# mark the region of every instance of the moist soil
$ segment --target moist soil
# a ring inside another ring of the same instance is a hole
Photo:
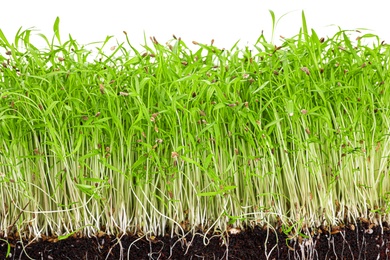
[[[97,259],[181,259],[289,259],[390,259],[390,229],[387,223],[383,223],[381,227],[367,223],[360,222],[353,225],[339,226],[331,228],[319,228],[314,231],[309,230],[310,236],[299,234],[295,236],[288,236],[280,230],[275,231],[262,227],[249,228],[238,233],[236,229],[224,234],[204,235],[196,233],[195,235],[187,235],[185,239],[168,235],[161,237],[151,237],[147,238],[129,235],[123,235],[119,237],[106,235],[102,232],[91,238],[84,238],[75,236],[62,240],[51,237],[45,237],[29,241],[25,240],[6,238],[0,239],[0,259]],[[7,248],[10,248],[10,253],[6,258]]]

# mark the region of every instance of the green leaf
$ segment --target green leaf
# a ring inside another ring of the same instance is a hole
[[[283,118],[279,118],[279,119],[273,121],[267,124],[264,128],[265,129],[270,128],[272,126],[277,124],[283,120]]]
[[[9,48],[11,48],[11,46],[7,39],[6,38],[2,30],[0,28],[0,40],[3,42],[0,42],[0,45],[4,45],[4,44]]]
[[[80,184],[76,183],[75,186],[82,192],[90,196],[93,196],[95,192],[96,188],[95,186],[84,184]]]
[[[271,14],[272,24],[272,29],[271,42],[273,41],[275,29],[276,24],[275,13],[271,10],[269,10],[270,16]]]
[[[224,186],[222,190],[224,192],[235,189],[238,187],[236,186]]]
[[[211,196],[209,197],[215,196],[222,193],[223,192],[219,191],[217,192],[209,192],[197,193],[197,196]]]
[[[307,25],[305,15],[303,10],[302,12],[302,24],[304,36],[306,42],[308,43],[309,41],[309,37]]]
[[[269,81],[264,82],[261,86],[260,86],[250,93],[253,95],[255,94],[266,87],[269,83]]]
[[[131,170],[134,171],[146,161],[148,157],[146,156],[140,156],[137,160],[136,162],[131,165]]]
[[[226,106],[226,104],[222,103],[218,103],[218,104],[214,106],[213,110],[216,111],[214,110],[219,110],[219,109],[227,107]]]
[[[186,162],[192,164],[196,165],[196,166],[205,171],[204,167],[202,167],[199,163],[192,159],[185,156],[180,156],[181,159]]]
[[[60,35],[59,28],[60,18],[58,17],[57,16],[53,26],[53,30],[57,39],[60,44],[61,44]]]
[[[136,56],[132,58],[126,62],[126,66],[128,64],[134,65],[132,64],[138,64],[140,62],[140,58],[139,58]]]

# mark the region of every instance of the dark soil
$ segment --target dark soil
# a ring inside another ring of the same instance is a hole
[[[80,238],[76,236],[59,241],[55,238],[42,238],[38,241],[22,241],[8,238],[0,241],[0,259],[101,259],[226,259],[367,259],[390,259],[390,230],[387,224],[374,227],[367,222],[341,227],[335,227],[330,230],[324,228],[311,232],[311,238],[298,235],[290,239],[282,232],[275,233],[268,229],[257,227],[235,234],[229,234],[209,236],[204,236],[199,234],[192,236],[188,235],[185,239],[167,236],[146,239],[135,236],[125,235],[119,238],[101,234],[91,238]],[[6,257],[7,249],[10,245],[10,255]]]

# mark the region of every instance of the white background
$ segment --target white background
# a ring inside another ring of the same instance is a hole
[[[278,23],[275,34],[275,43],[280,35],[291,37],[298,33],[301,25],[301,13],[304,9],[308,26],[316,31],[319,36],[331,36],[337,31],[339,26],[343,29],[367,28],[372,31],[365,31],[379,35],[386,43],[390,43],[390,16],[386,1],[372,0],[368,1],[332,0],[319,1],[315,0],[224,0],[141,0],[137,1],[113,0],[102,1],[76,0],[59,1],[53,0],[1,0],[0,5],[0,28],[11,43],[17,30],[22,26],[24,30],[33,27],[50,38],[53,34],[52,28],[56,17],[60,16],[60,30],[62,37],[62,41],[67,40],[70,33],[81,44],[104,40],[107,35],[112,35],[120,42],[125,41],[123,31],[127,32],[133,45],[142,50],[141,44],[145,33],[147,37],[155,36],[160,43],[164,43],[171,39],[173,34],[182,38],[189,46],[193,40],[204,43],[210,43],[211,39],[215,39],[215,45],[221,48],[231,48],[236,41],[240,40],[240,46],[253,45],[263,30],[268,40],[271,40],[272,25],[269,10],[274,10],[277,19],[286,14]]]

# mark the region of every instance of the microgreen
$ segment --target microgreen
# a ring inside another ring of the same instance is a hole
[[[283,39],[282,46],[276,46],[261,35],[255,45],[242,50],[235,46],[228,50],[218,48],[212,44],[194,42],[194,47],[189,47],[176,36],[164,46],[154,37],[146,41],[140,50],[131,45],[127,33],[125,43],[113,43],[110,36],[100,43],[83,46],[70,36],[68,40],[60,39],[59,18],[55,21],[53,39],[38,34],[47,44],[47,49],[38,49],[31,43],[35,36],[30,30],[18,31],[12,44],[0,30],[0,168],[0,189],[2,204],[0,229],[7,235],[12,232],[31,235],[56,234],[61,240],[80,230],[89,236],[100,229],[111,234],[127,232],[162,235],[166,232],[185,234],[190,231],[228,230],[228,227],[282,223],[283,230],[290,232],[298,227],[330,225],[362,218],[388,220],[390,182],[388,177],[390,113],[389,108],[389,46],[374,35],[361,33],[357,40],[349,38],[351,31],[341,30],[331,37],[321,38],[310,28],[302,14],[302,28],[296,36]],[[374,39],[370,46],[363,42],[367,39]],[[275,27],[275,15],[271,12],[272,19]]]

